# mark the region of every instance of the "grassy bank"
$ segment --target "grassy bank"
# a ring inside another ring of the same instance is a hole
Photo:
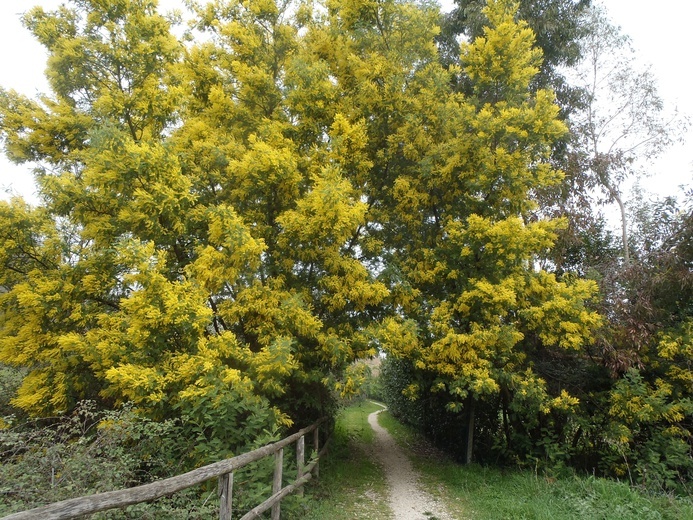
[[[388,412],[379,415],[380,424],[389,430],[400,444],[412,450],[415,465],[423,474],[427,487],[440,495],[456,518],[472,518],[476,520],[523,519],[550,520],[572,520],[588,518],[592,520],[653,520],[658,519],[693,520],[693,500],[689,499],[643,494],[626,484],[604,479],[589,477],[552,478],[530,471],[516,471],[482,467],[477,465],[459,465],[421,450],[422,441],[412,431],[398,422]]]

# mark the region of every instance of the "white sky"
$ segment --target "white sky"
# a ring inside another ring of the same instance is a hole
[[[643,63],[652,65],[659,82],[660,93],[670,108],[677,107],[682,112],[693,116],[693,98],[690,87],[693,74],[689,69],[690,56],[693,49],[690,30],[690,21],[693,17],[693,3],[686,0],[659,0],[655,5],[649,0],[602,0],[615,23],[623,27],[623,32],[631,36]],[[46,56],[43,49],[20,24],[20,14],[39,4],[50,11],[65,0],[0,0],[0,84],[3,88],[16,90],[31,97],[48,90],[43,74]],[[647,189],[660,195],[676,195],[681,193],[680,184],[693,184],[693,130],[689,130],[687,142],[669,149],[653,167],[651,176],[642,183]],[[36,202],[32,177],[28,167],[13,166],[0,156],[0,198],[8,198],[8,191],[24,196],[29,202]],[[167,10],[181,6],[182,0],[160,0],[160,5]],[[451,0],[443,0],[443,5],[451,5]]]

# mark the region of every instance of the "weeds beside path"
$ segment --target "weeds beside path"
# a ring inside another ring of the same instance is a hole
[[[693,499],[689,497],[677,497],[641,492],[625,483],[601,478],[554,474],[543,470],[536,471],[507,468],[482,467],[476,464],[460,465],[443,456],[438,455],[415,433],[392,417],[387,411],[379,415],[379,421],[402,446],[409,447],[415,467],[422,474],[424,484],[429,491],[437,491],[455,519],[494,520],[583,520],[693,520]]]

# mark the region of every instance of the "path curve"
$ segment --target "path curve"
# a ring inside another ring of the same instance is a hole
[[[395,520],[453,520],[439,501],[421,487],[419,483],[419,476],[408,457],[388,432],[378,424],[377,415],[385,410],[380,410],[369,414],[368,421],[376,434],[372,455],[380,461],[387,478],[389,490],[389,504],[394,514]]]

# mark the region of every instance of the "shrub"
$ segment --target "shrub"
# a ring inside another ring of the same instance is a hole
[[[165,477],[176,472],[181,444],[179,437],[180,425],[173,421],[155,422],[138,416],[130,406],[117,411],[98,411],[94,402],[85,400],[68,416],[26,421],[13,425],[7,417],[8,427],[0,431],[0,457],[4,461],[0,468],[0,514],[6,514],[73,497],[123,488]]]

